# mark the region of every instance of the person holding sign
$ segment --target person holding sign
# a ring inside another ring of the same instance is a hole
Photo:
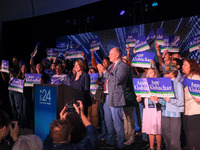
[[[183,119],[183,127],[185,131],[187,143],[187,148],[190,149],[195,149],[195,150],[200,148],[199,136],[200,134],[200,99],[196,98],[193,97],[190,93],[188,89],[188,87],[187,85],[184,89],[185,97],[185,111]],[[186,76],[189,79],[196,80],[200,80],[200,70],[196,60],[190,59],[185,59],[182,67],[182,71]]]
[[[156,136],[157,148],[157,150],[161,150],[161,138],[162,140],[161,131],[161,112],[160,105],[161,104],[157,103],[160,99],[156,96],[151,96],[148,98],[147,96],[144,100],[143,117],[142,132],[147,134],[149,135],[150,149],[153,150],[154,150],[154,136]],[[147,70],[146,78],[155,78],[159,77],[159,74],[157,69],[151,68]],[[140,102],[143,100],[140,95],[137,95],[137,101]]]
[[[166,50],[164,51],[162,57],[161,55],[160,48],[158,44],[156,42],[155,49],[156,47],[158,61],[161,68],[161,71],[164,71],[165,70],[165,66],[171,63],[171,58],[169,52]]]
[[[163,138],[166,146],[166,150],[181,150],[180,136],[181,134],[181,113],[184,112],[184,96],[183,87],[181,83],[177,80],[178,70],[177,66],[174,64],[170,64],[165,67],[165,72],[164,70],[165,77],[170,77],[172,81],[174,92],[175,97],[174,98],[164,97],[165,98],[161,100],[162,107],[162,128]]]

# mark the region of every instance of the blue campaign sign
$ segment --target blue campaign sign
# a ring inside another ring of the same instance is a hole
[[[93,50],[100,50],[100,40],[98,39],[92,39],[94,40],[90,40],[90,51]]]
[[[149,68],[151,67],[151,63],[150,63],[152,59],[153,61],[155,54],[155,53],[145,51],[141,52],[135,53],[131,62],[131,65],[134,67],[142,67]]]
[[[162,28],[157,28],[156,44],[157,43],[159,45],[164,45],[164,39],[163,35],[164,29]]]
[[[150,47],[150,48],[154,47],[155,43],[154,45],[156,38],[156,36],[153,29],[152,29],[147,36],[146,39]]]
[[[174,95],[172,83],[170,78],[169,77],[165,77],[163,78],[147,78],[147,80],[149,87],[150,91],[152,94],[152,96],[165,97],[174,97]]]
[[[43,141],[49,133],[49,129],[50,125],[51,122],[56,119],[57,109],[57,99],[56,101],[57,95],[57,88],[52,86],[51,87],[47,86],[37,85],[38,86],[34,86],[34,99],[35,103],[34,122],[34,134],[38,135],[42,140]]]
[[[99,86],[96,84],[97,79],[98,81],[99,75],[98,73],[93,73],[88,75],[90,75],[90,82],[91,80],[90,85],[90,92],[93,94],[95,94],[97,89],[98,89]]]
[[[134,90],[136,95],[140,95],[142,97],[150,97],[150,92],[147,80],[145,79],[147,78],[133,78],[133,84]]]
[[[138,37],[136,41],[135,51],[138,52],[142,51],[146,51],[146,50],[150,49],[150,48],[144,35],[143,35],[139,37]]]
[[[2,60],[1,66],[1,70],[0,71],[2,72],[9,73],[8,69],[9,63],[10,62],[6,60]]]
[[[198,45],[200,44],[200,36],[194,36],[196,37],[192,37],[190,40],[189,45],[189,51],[191,52],[199,49]]]
[[[187,86],[190,93],[194,98],[200,98],[200,80],[195,80],[189,79],[187,78],[184,83],[185,83],[186,87]]]
[[[41,74],[36,74],[26,73],[25,76],[26,81],[24,85],[24,86],[33,87],[33,84],[40,84]]]
[[[133,33],[135,34],[129,34],[126,39],[126,46],[127,48],[129,44],[129,47],[135,47],[135,43],[138,36],[137,37],[137,33]]]

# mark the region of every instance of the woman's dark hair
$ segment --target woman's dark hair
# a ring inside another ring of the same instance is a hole
[[[186,59],[183,61],[187,61],[189,63],[190,67],[189,76],[190,74],[193,75],[195,74],[200,75],[200,70],[199,66],[196,61],[197,60],[191,59]]]
[[[76,61],[80,67],[81,70],[84,71],[86,71],[84,70],[88,67],[87,66],[85,61],[81,59],[77,59]]]
[[[182,60],[178,59],[179,58],[174,58],[173,61],[176,61],[176,65],[177,65],[181,66],[178,68],[178,70],[182,70],[182,66],[183,64]]]

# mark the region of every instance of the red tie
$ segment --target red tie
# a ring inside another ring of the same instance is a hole
[[[106,88],[108,79],[106,79],[104,85],[104,91],[106,91]],[[113,63],[111,67],[110,72],[111,73],[114,67],[115,63]]]

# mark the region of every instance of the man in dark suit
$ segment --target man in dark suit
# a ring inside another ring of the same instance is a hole
[[[107,70],[100,64],[97,66],[100,73],[103,73],[106,80],[104,84],[104,90],[108,90],[108,95],[106,95],[106,100],[104,105],[104,109],[105,119],[108,135],[106,140],[106,144],[110,145],[114,145],[115,143],[115,130],[117,134],[117,148],[121,149],[124,148],[124,133],[123,116],[122,111],[123,113],[123,106],[125,106],[125,87],[127,82],[129,70],[128,66],[121,59],[122,55],[122,51],[117,47],[110,49],[110,52],[109,57],[111,62],[113,62],[113,63]]]

